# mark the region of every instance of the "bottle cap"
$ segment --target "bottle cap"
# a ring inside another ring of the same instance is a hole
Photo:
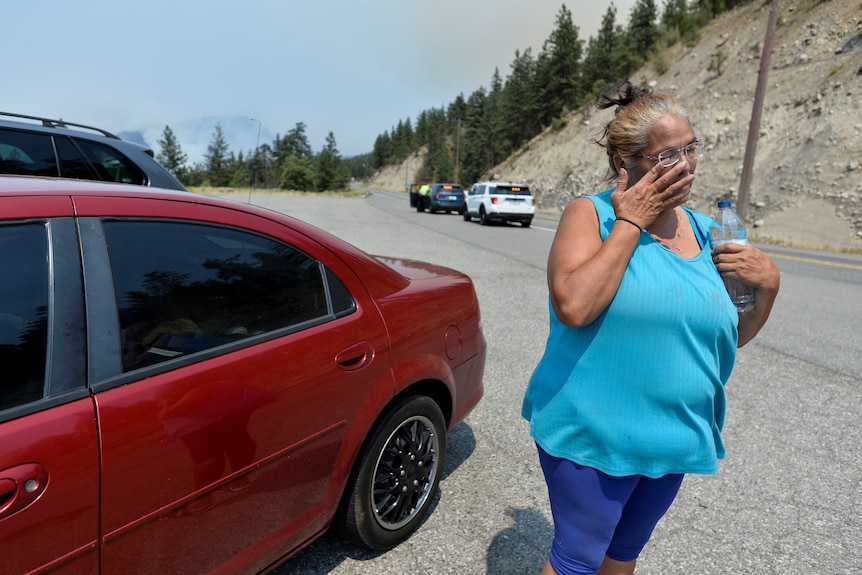
[[[731,205],[731,201],[729,200],[722,200],[717,203],[719,208],[723,208],[730,207]]]

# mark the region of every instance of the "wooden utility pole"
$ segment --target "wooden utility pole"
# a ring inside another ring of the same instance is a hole
[[[745,152],[742,175],[738,194],[736,211],[745,222],[748,218],[748,212],[749,192],[752,176],[753,167],[760,127],[763,103],[767,84],[773,41],[779,8],[780,0],[772,0],[762,53],[760,67]]]
[[[455,172],[454,183],[460,184],[459,174],[460,162],[460,150],[461,128],[461,120],[462,119],[458,118],[457,123],[456,145],[455,164]]]

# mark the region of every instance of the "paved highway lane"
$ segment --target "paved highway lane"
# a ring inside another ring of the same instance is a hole
[[[677,501],[659,525],[638,566],[638,575],[782,574],[793,575],[862,573],[862,484],[862,429],[858,414],[862,399],[862,357],[858,325],[862,314],[862,259],[763,246],[782,270],[782,288],[771,319],[756,340],[742,349],[728,388],[728,415],[724,435],[729,453],[716,476],[687,476]],[[541,353],[547,333],[547,300],[545,264],[556,221],[537,218],[532,227],[468,225],[459,215],[419,214],[409,208],[405,194],[375,193],[363,198],[346,199],[258,194],[251,201],[290,214],[332,232],[371,253],[410,257],[453,267],[471,274],[479,295],[489,350],[485,380],[486,396],[475,411],[451,435],[445,473],[433,512],[413,537],[392,551],[379,554],[360,551],[328,534],[271,573],[275,575],[398,573],[515,575],[537,573],[545,559],[553,531],[537,456],[519,409],[526,382]]]

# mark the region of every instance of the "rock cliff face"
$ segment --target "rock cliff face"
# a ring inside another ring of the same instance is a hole
[[[748,218],[752,235],[758,239],[815,248],[862,249],[862,115],[859,110],[862,93],[862,6],[858,0],[797,1],[781,2],[773,45],[749,197]],[[706,156],[699,162],[690,207],[710,214],[717,199],[737,197],[771,2],[757,0],[724,14],[702,29],[699,42],[692,48],[678,44],[665,53],[662,73],[652,63],[630,76],[633,83],[675,92],[689,109],[696,136],[710,145]],[[544,132],[486,176],[529,184],[542,211],[559,212],[575,198],[610,187],[606,151],[594,143],[614,111],[589,107],[573,112],[562,129]],[[418,169],[419,159],[414,157],[405,164],[379,173],[371,185],[391,189],[402,189],[411,161]],[[710,69],[718,54],[724,57],[720,72]]]

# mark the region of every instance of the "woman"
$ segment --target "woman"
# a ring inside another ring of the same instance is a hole
[[[548,488],[556,535],[543,574],[632,575],[639,553],[675,497],[685,473],[715,473],[724,449],[720,434],[724,418],[724,386],[734,365],[736,349],[751,340],[766,322],[779,288],[779,273],[773,262],[751,245],[724,244],[711,251],[709,237],[710,218],[682,207],[689,197],[697,163],[706,149],[695,137],[687,113],[673,95],[638,88],[626,82],[615,97],[603,96],[599,108],[618,106],[599,143],[607,149],[611,173],[616,176],[616,189],[573,201],[563,213],[548,259],[550,330],[545,352],[529,383],[521,413],[530,423]],[[755,287],[756,308],[738,314],[723,286],[722,273]]]

